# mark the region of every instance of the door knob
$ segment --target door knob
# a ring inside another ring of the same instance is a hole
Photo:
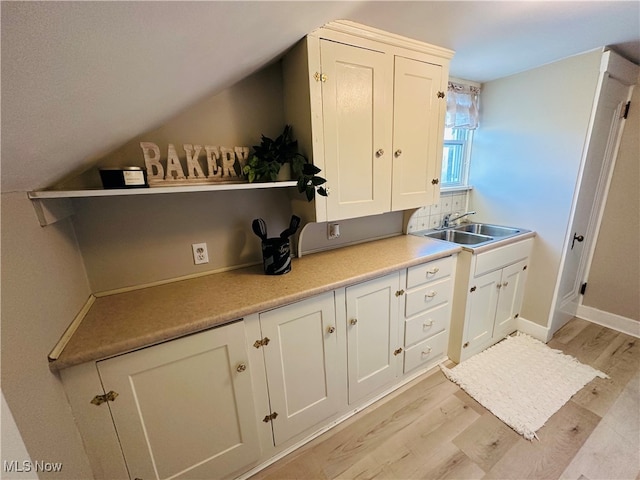
[[[572,250],[574,247],[575,242],[583,242],[584,238],[584,236],[583,235],[579,235],[576,233],[575,232],[573,238],[571,248]]]

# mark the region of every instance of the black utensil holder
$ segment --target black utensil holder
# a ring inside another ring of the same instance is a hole
[[[263,265],[265,274],[270,275],[281,275],[287,273],[291,270],[291,251],[289,238],[285,238],[275,237],[262,240],[262,245]]]

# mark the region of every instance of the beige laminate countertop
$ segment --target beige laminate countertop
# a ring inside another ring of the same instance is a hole
[[[293,259],[291,271],[285,275],[267,276],[260,265],[97,298],[57,359],[50,362],[50,369],[58,370],[86,362],[102,359],[200,331],[328,291],[364,281],[378,276],[432,260],[458,253],[462,248],[449,243],[410,235],[402,235]]]

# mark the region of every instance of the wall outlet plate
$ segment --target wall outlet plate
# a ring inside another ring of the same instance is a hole
[[[340,235],[340,225],[336,223],[329,223],[328,226],[327,233],[327,237],[329,240],[338,238]]]
[[[209,262],[208,252],[206,243],[198,243],[196,244],[192,244],[192,248],[193,254],[194,264],[198,265],[201,264],[205,264]]]

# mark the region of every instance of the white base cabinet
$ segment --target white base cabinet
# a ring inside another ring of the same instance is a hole
[[[344,404],[344,362],[339,350],[340,333],[337,326],[333,291],[319,296],[259,314],[259,320],[264,344],[259,348],[263,351],[271,411],[265,413],[272,425],[274,444],[279,445],[338,413]]]
[[[448,353],[449,358],[456,362],[460,362],[485,349],[516,330],[524,293],[529,258],[534,240],[530,238],[475,255],[467,251],[459,253],[454,296],[454,304]]]
[[[259,458],[261,454],[254,415],[254,406],[243,322],[238,322],[227,326],[207,331],[98,362],[97,369],[105,394],[95,396],[93,405],[88,397],[82,402],[76,402],[76,408],[91,410],[86,414],[93,415],[99,412],[110,412],[130,478],[147,479],[179,478],[184,479],[225,478]],[[105,464],[97,474],[97,478],[123,478],[117,455],[113,465]],[[63,378],[76,375],[73,368],[64,372]],[[84,425],[85,429],[91,430],[91,425]]]
[[[349,404],[354,404],[386,386],[392,384],[401,373],[402,357],[399,342],[399,318],[398,305],[400,274],[396,273],[346,288],[346,302]]]
[[[456,257],[446,257],[250,316],[244,320],[96,362],[83,364],[63,370],[61,376],[97,479],[125,478],[138,479],[230,479],[313,437],[445,359],[451,308],[451,287],[454,277]]]
[[[446,357],[450,327],[451,311],[456,261],[451,257],[446,257],[426,264],[412,267],[407,270],[404,312],[404,374],[420,368]]]

